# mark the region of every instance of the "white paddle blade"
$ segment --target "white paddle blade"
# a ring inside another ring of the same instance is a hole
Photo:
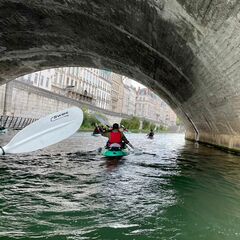
[[[108,121],[104,119],[100,116],[97,114],[94,115],[97,120],[102,124],[105,125],[109,125],[110,126],[109,122]]]
[[[34,151],[43,148],[61,141],[69,137],[77,131],[80,127],[82,123],[83,119],[83,114],[82,110],[76,107],[71,108],[67,109],[49,115],[45,117],[40,119],[33,123],[29,125],[14,136],[14,137],[7,145],[3,147],[5,153],[21,153]]]

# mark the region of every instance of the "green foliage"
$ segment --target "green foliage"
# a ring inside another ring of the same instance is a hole
[[[182,121],[178,116],[176,120],[176,125],[179,126],[179,125],[183,125],[183,122]]]
[[[146,120],[144,120],[143,123],[142,129],[145,130],[151,130],[149,129],[155,130],[156,126],[156,125]]]
[[[83,117],[83,122],[81,128],[82,129],[93,129],[95,127],[95,123],[101,124],[100,123],[92,114],[91,114],[85,109],[83,109],[84,119]]]
[[[155,126],[156,128],[155,124],[150,124],[150,129],[155,130]]]
[[[161,125],[155,129],[157,130],[155,131],[159,132],[163,132],[169,130],[167,128]]]
[[[143,131],[144,130],[148,130],[150,127],[150,122],[146,120],[144,120],[142,126]]]
[[[135,117],[133,117],[129,119],[122,119],[121,123],[120,124],[125,126],[127,129],[132,130],[138,130],[140,126],[140,122],[139,118]]]
[[[122,119],[120,123],[120,125],[122,125],[128,129],[129,129],[129,119]]]

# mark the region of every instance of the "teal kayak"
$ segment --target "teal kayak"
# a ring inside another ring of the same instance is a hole
[[[115,148],[108,148],[103,149],[102,154],[104,156],[109,158],[120,157],[127,156],[129,153],[127,149],[118,148],[114,147]]]

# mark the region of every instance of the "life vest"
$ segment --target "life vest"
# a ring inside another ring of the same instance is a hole
[[[122,137],[121,132],[117,131],[119,132],[111,132],[110,135],[109,143],[111,144],[115,143],[119,143],[119,145],[122,141]]]

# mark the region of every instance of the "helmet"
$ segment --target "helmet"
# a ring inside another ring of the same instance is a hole
[[[113,124],[113,129],[119,129],[119,125],[116,123]]]

